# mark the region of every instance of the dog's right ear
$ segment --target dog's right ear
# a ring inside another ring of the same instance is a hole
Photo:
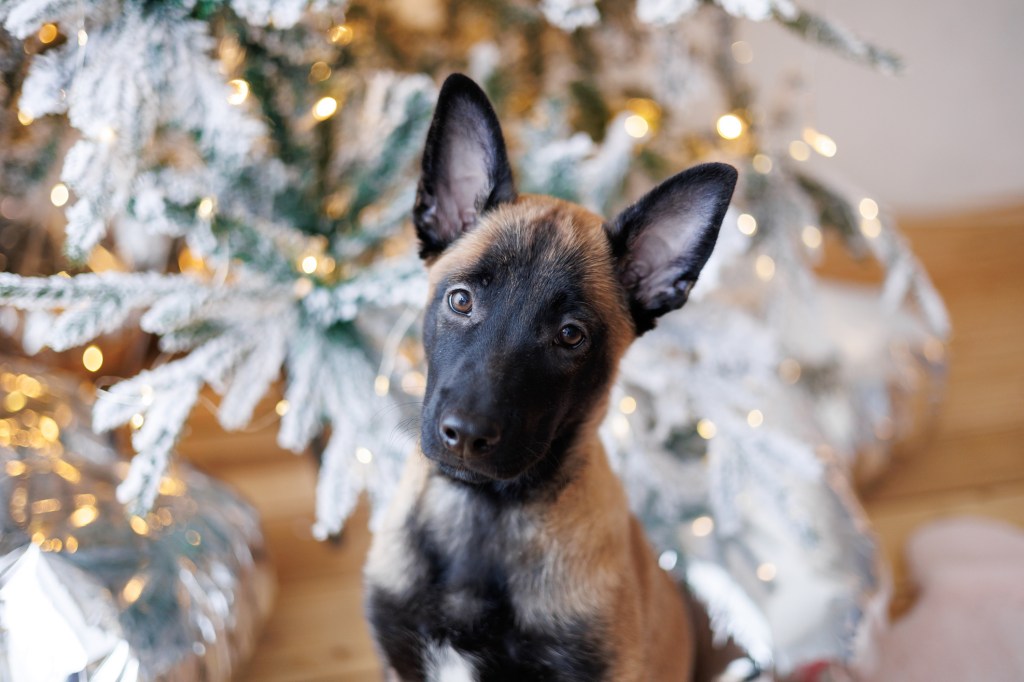
[[[451,74],[442,86],[432,123],[427,136],[413,217],[420,244],[420,256],[428,260],[439,254],[461,235],[475,226],[481,214],[502,203],[514,200],[516,195],[504,141],[497,117],[485,94],[475,82],[462,74]]]

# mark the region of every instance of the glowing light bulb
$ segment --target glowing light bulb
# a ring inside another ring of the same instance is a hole
[[[879,212],[879,207],[876,201],[870,198],[862,198],[858,205],[858,209],[862,217],[869,220],[878,218]]]
[[[356,459],[361,463],[366,464],[371,463],[373,459],[373,455],[371,451],[364,447],[358,447],[355,452]]]
[[[748,412],[747,419],[748,425],[754,428],[758,428],[763,424],[764,418],[763,414],[759,409],[755,409]]]
[[[764,562],[757,567],[756,572],[758,579],[764,582],[770,582],[777,576],[777,567],[772,563],[768,562]]]
[[[328,38],[332,43],[343,46],[351,43],[354,37],[354,32],[352,28],[344,24],[339,24],[331,27],[328,31]]]
[[[704,537],[710,534],[714,528],[714,520],[709,516],[703,515],[694,519],[691,525],[691,531],[694,536],[699,537]]]
[[[140,429],[144,425],[145,421],[144,415],[140,413],[136,413],[130,418],[129,423],[130,427],[135,430]]]
[[[248,82],[243,79],[233,79],[228,82],[230,90],[226,100],[232,105],[237,106],[245,102],[250,93],[250,86]]]
[[[290,403],[285,399],[280,399],[275,405],[275,413],[279,416],[283,416],[288,413],[290,407]]]
[[[77,41],[79,46],[83,47],[87,44],[88,40],[88,35],[85,29],[80,29],[77,33]]]
[[[96,372],[102,367],[104,359],[102,351],[95,345],[90,345],[83,351],[82,360],[83,366],[90,372]]]
[[[660,568],[666,571],[670,571],[674,569],[678,562],[678,554],[672,550],[666,550],[659,555],[658,563]]]
[[[743,133],[746,127],[742,119],[733,114],[725,114],[718,119],[716,126],[718,134],[724,139],[731,140],[739,138]]]
[[[752,158],[752,165],[755,171],[762,174],[766,174],[770,173],[773,167],[773,163],[771,158],[764,154],[758,153]]]
[[[748,64],[752,62],[753,58],[753,51],[748,42],[740,40],[733,43],[732,42],[731,49],[733,57],[739,64]]]
[[[745,213],[738,215],[737,222],[737,226],[740,232],[747,236],[751,236],[755,234],[757,229],[757,221],[752,215]]]
[[[50,197],[51,203],[56,207],[61,207],[65,205],[69,198],[69,191],[67,187],[64,183],[57,183],[51,190]]]
[[[619,410],[624,414],[631,414],[635,412],[637,408],[637,403],[634,397],[626,396],[619,401]]]
[[[383,397],[390,391],[390,381],[388,377],[383,375],[379,375],[375,377],[374,386],[374,390],[377,395]]]
[[[200,200],[196,210],[196,213],[199,218],[203,220],[209,220],[214,213],[216,206],[215,198],[210,197],[205,197]]]
[[[717,432],[717,427],[710,419],[702,418],[696,423],[696,430],[699,436],[705,440],[709,440],[715,436]]]
[[[17,114],[17,118],[20,124],[24,126],[29,126],[34,121],[34,117],[22,110],[19,110]]]
[[[865,218],[860,221],[860,230],[864,236],[870,239],[875,239],[881,234],[881,225],[880,221],[874,218]]]
[[[38,36],[39,40],[44,44],[48,44],[54,41],[58,35],[58,29],[56,25],[52,23],[46,23],[39,29]]]
[[[807,161],[810,157],[810,147],[804,142],[800,140],[793,140],[789,146],[789,154],[794,160],[801,161]]]
[[[323,121],[328,119],[335,114],[338,108],[338,101],[332,97],[323,97],[314,104],[312,111],[313,117],[318,121]]]
[[[802,229],[801,236],[802,240],[805,245],[810,248],[815,249],[819,248],[822,244],[823,238],[820,228],[814,225],[807,225]]]
[[[776,269],[774,260],[770,256],[763,254],[758,256],[755,262],[755,271],[757,275],[761,280],[766,282],[771,280],[773,277]]]
[[[639,139],[647,135],[649,131],[649,125],[646,119],[636,113],[627,117],[623,123],[626,133],[631,137]]]
[[[311,66],[309,74],[309,80],[312,82],[321,82],[327,80],[332,75],[332,70],[328,64],[322,61],[317,61]]]
[[[307,274],[311,274],[317,271],[318,261],[316,257],[312,255],[307,255],[300,260],[300,267],[301,271]]]

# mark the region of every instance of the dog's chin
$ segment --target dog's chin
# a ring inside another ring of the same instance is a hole
[[[467,461],[456,457],[447,452],[436,452],[424,447],[423,451],[426,457],[436,463],[439,471],[450,478],[465,483],[476,485],[481,485],[487,483],[507,483],[515,480],[527,470],[529,466],[524,467],[519,463],[515,466],[505,466],[491,458],[482,458],[472,461]]]

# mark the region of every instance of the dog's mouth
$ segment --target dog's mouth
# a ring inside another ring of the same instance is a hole
[[[534,460],[524,457],[510,458],[504,449],[471,458],[465,458],[448,451],[438,443],[421,442],[421,450],[426,457],[437,464],[439,470],[445,475],[460,482],[474,484],[511,482],[517,479],[535,464]]]

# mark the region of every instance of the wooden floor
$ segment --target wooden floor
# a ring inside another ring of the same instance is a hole
[[[1019,208],[939,221],[905,221],[906,232],[948,304],[954,325],[948,393],[933,439],[924,449],[906,455],[864,494],[865,505],[895,570],[898,607],[908,604],[913,592],[900,563],[900,546],[911,531],[925,520],[952,514],[979,514],[1002,518],[1024,527],[1024,209]],[[252,433],[222,434],[207,411],[198,410],[181,450],[205,470],[237,487],[260,509],[280,580],[277,602],[255,657],[239,678],[251,682],[380,680],[361,610],[360,569],[368,543],[364,510],[351,521],[343,541],[339,545],[318,543],[311,538],[315,470],[311,459],[276,450],[273,427]]]

